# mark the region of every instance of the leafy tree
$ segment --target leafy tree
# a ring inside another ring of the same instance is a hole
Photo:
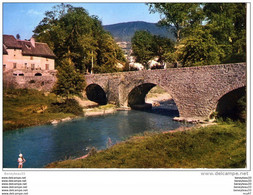
[[[181,33],[184,28],[195,25],[196,24],[200,24],[204,18],[203,11],[201,8],[199,3],[151,3],[147,5],[149,5],[149,9],[151,13],[155,13],[156,12],[160,13],[162,18],[159,22],[160,25],[165,26],[173,26],[174,28],[174,33],[177,40],[177,42],[179,42],[181,38]]]
[[[152,48],[153,44],[153,36],[150,32],[146,31],[136,31],[132,39],[132,43],[133,55],[136,56],[136,61],[146,65],[147,63],[153,56]]]
[[[191,3],[152,3],[147,5],[149,5],[151,13],[156,12],[160,13],[162,18],[160,21],[160,25],[173,26],[175,31],[175,35],[177,38],[177,43],[175,46],[175,52],[167,52],[166,58],[177,63],[180,62],[185,66],[196,65],[201,65],[213,63],[241,62],[246,60],[246,3],[207,3],[203,4]]]
[[[155,57],[155,56],[159,57],[158,61],[162,63],[168,60],[167,57],[168,53],[173,53],[175,51],[174,47],[174,43],[171,39],[155,35],[153,37],[152,49],[153,53],[152,55]]]
[[[194,66],[203,65],[216,64],[220,63],[220,59],[224,56],[224,52],[222,48],[216,43],[216,39],[203,27],[198,27],[200,28],[192,30],[192,35],[187,36],[186,38],[182,39],[181,44],[184,46],[179,48],[179,55],[178,57],[181,62],[183,66]]]
[[[66,58],[69,60],[69,65],[72,61],[76,68],[80,70],[83,74],[86,71],[91,72],[92,64],[95,66],[106,66],[104,69],[111,72],[116,70],[114,62],[118,60],[120,61],[125,57],[115,55],[115,50],[119,49],[109,33],[105,36],[106,33],[103,28],[101,22],[96,16],[89,16],[88,12],[83,7],[74,7],[70,5],[61,4],[53,8],[53,11],[46,12],[44,18],[34,30],[34,35],[39,41],[48,43],[49,47],[53,50],[57,57],[56,66],[61,66],[61,59]],[[100,46],[102,42],[103,48],[108,47],[104,51]],[[102,59],[104,58],[108,58],[110,60]],[[106,54],[102,53],[106,50]],[[106,61],[106,65],[102,64]],[[101,40],[105,38],[104,42]]]
[[[246,60],[246,3],[205,3],[203,10],[207,17],[207,26],[210,30],[210,32],[217,41],[220,46],[222,46],[226,54],[225,58],[222,59],[223,62],[241,62]]]
[[[85,86],[85,84],[84,75],[80,73],[80,71],[75,69],[75,67],[73,63],[69,63],[69,59],[65,58],[67,59],[62,60],[61,66],[58,66],[57,81],[56,85],[54,87],[53,92],[58,95],[66,99],[68,99],[75,95],[80,96],[81,96],[81,92],[82,92]]]
[[[167,38],[155,35],[152,35],[150,32],[146,31],[136,31],[132,39],[132,44],[133,54],[136,58],[136,61],[146,65],[148,61],[154,57],[158,57],[158,61],[163,63],[163,62],[167,61],[167,53],[169,52],[173,52],[174,50],[174,42],[171,40]]]

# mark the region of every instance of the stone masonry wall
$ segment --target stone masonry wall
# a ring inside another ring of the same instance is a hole
[[[174,100],[178,108],[181,117],[186,118],[197,118],[202,120],[208,118],[211,113],[215,110],[219,99],[224,95],[235,89],[246,86],[247,81],[246,76],[246,63],[238,63],[236,64],[212,65],[206,66],[161,70],[148,70],[131,72],[108,74],[87,75],[86,78],[87,85],[94,83],[100,85],[104,90],[108,96],[108,100],[116,102],[119,105],[123,107],[128,106],[128,95],[134,88],[143,84],[148,83],[158,85],[168,91]]]
[[[187,118],[193,118],[206,119],[216,108],[219,99],[224,95],[236,89],[246,86],[247,80],[246,63],[238,63],[236,64],[212,65],[206,66],[171,69],[161,70],[163,69],[155,70],[134,71],[108,74],[99,74],[85,75],[87,86],[91,84],[97,84],[104,90],[109,103],[115,103],[122,107],[127,107],[129,104],[128,100],[130,92],[138,86],[151,86],[142,84],[153,84],[161,87],[170,93],[178,108],[180,117]],[[11,74],[7,74],[3,76],[3,84],[5,87],[22,88],[29,88],[46,91],[51,91],[56,81],[55,75],[39,76],[14,76]],[[136,98],[142,98],[146,95],[140,95],[136,94]],[[130,98],[135,98],[132,94]],[[144,89],[143,91],[148,91]]]
[[[7,88],[21,88],[36,89],[36,90],[48,92],[52,90],[55,83],[56,83],[57,79],[55,75],[56,74],[50,75],[51,74],[46,74],[46,76],[13,76],[12,72],[8,73],[10,74],[4,74],[3,77],[3,86]]]

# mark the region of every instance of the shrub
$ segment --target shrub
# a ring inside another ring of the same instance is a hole
[[[83,114],[83,110],[81,106],[80,106],[76,100],[72,99],[66,99],[65,102],[61,103],[57,102],[58,103],[52,103],[51,106],[50,111],[52,112],[56,112],[71,113],[75,115],[81,115]]]

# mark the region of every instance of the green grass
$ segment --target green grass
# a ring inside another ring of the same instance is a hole
[[[245,168],[246,164],[246,129],[245,124],[235,123],[223,123],[218,125],[201,128],[194,127],[192,130],[180,132],[168,133],[158,133],[148,134],[141,136],[135,136],[123,142],[117,144],[110,148],[97,153],[84,159],[76,160],[69,160],[58,162],[54,162],[48,165],[47,168]]]
[[[53,94],[43,95],[45,94],[36,90],[20,89],[5,89],[3,92],[3,130],[11,130],[31,126],[39,125],[47,123],[54,119],[59,119],[75,116],[72,114],[52,111],[52,103],[57,102],[57,97]]]
[[[112,104],[105,104],[107,105],[103,105],[90,109],[92,110],[88,110],[91,112],[95,112],[107,110],[111,109],[115,109],[118,107],[116,105]]]

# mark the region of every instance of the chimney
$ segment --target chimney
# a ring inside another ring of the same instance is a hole
[[[31,43],[34,48],[35,46],[35,39],[32,37],[30,40]]]

